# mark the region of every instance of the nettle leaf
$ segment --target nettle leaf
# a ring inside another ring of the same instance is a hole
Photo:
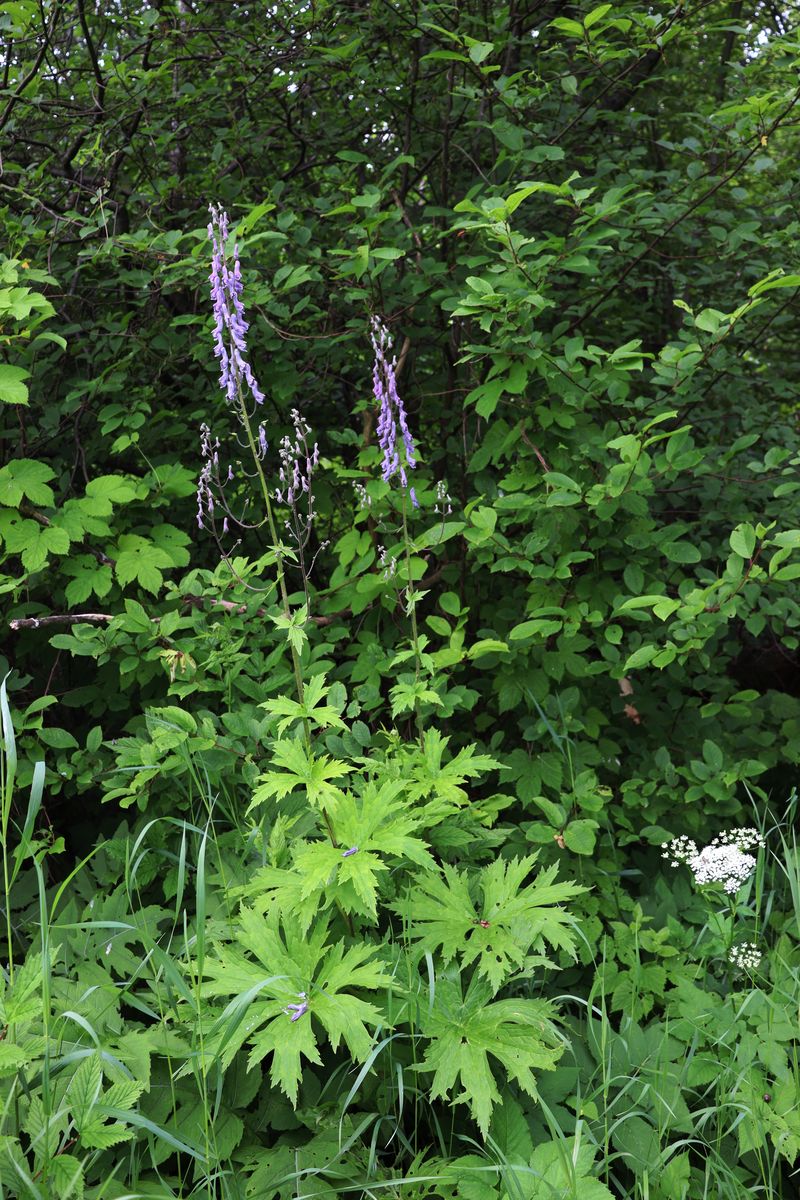
[[[54,1113],[46,1113],[41,1096],[34,1094],[30,1101],[24,1127],[26,1133],[38,1164],[44,1164],[50,1162],[56,1153],[59,1143],[69,1124],[69,1115],[64,1106]]]
[[[71,1154],[63,1153],[53,1157],[48,1166],[48,1179],[60,1200],[70,1200],[73,1196],[79,1200],[84,1196],[84,1184],[83,1163]]]
[[[409,937],[418,943],[419,952],[440,953],[446,964],[457,956],[464,967],[477,961],[477,974],[488,980],[495,994],[513,971],[524,966],[531,949],[539,956],[532,965],[553,965],[540,956],[547,945],[575,956],[574,917],[558,906],[587,890],[575,883],[555,883],[557,864],[541,870],[532,883],[522,886],[538,859],[536,852],[521,859],[498,859],[472,875],[445,864],[441,874],[422,878],[399,909],[409,920]]]
[[[100,1095],[102,1084],[102,1064],[99,1054],[93,1054],[82,1060],[70,1082],[67,1093],[74,1121],[79,1130],[92,1114]]]
[[[170,554],[150,541],[137,535],[128,534],[119,537],[115,568],[118,582],[123,586],[135,580],[144,589],[154,594],[158,592],[163,582],[162,569],[173,567],[173,560]]]
[[[30,1055],[18,1045],[0,1041],[0,1079],[15,1074],[30,1061]]]
[[[423,1035],[431,1041],[418,1070],[433,1073],[430,1089],[431,1098],[447,1098],[458,1081],[463,1089],[453,1100],[466,1103],[482,1134],[486,1137],[494,1106],[502,1100],[489,1058],[502,1065],[504,1077],[512,1079],[527,1093],[536,1099],[537,1093],[534,1070],[553,1070],[565,1047],[553,1024],[554,1008],[548,1001],[517,999],[493,1001],[490,986],[475,975],[463,996],[460,976],[453,971],[437,978],[432,1005],[421,1005],[420,1025]]]
[[[351,773],[351,768],[344,763],[325,754],[317,756],[299,740],[278,740],[273,746],[273,762],[283,770],[268,772],[261,776],[261,786],[257,788],[247,810],[248,815],[256,806],[272,798],[282,799],[298,788],[304,789],[308,800],[314,807],[330,809],[333,814],[342,795],[341,790],[330,782],[335,779],[342,778]]]
[[[45,464],[32,459],[14,459],[0,469],[0,504],[16,508],[25,496],[34,505],[53,506],[55,502],[53,492],[46,482],[55,478],[55,472]]]
[[[133,1138],[135,1132],[130,1128],[118,1122],[113,1122],[107,1125],[98,1119],[89,1121],[84,1125],[80,1132],[81,1145],[87,1149],[105,1150]]]
[[[144,1084],[140,1081],[129,1079],[123,1079],[111,1085],[103,1094],[101,1098],[101,1107],[109,1108],[117,1110],[132,1110],[144,1089]]]
[[[321,1026],[334,1052],[343,1040],[353,1058],[364,1062],[374,1043],[374,1029],[387,1023],[382,1010],[355,994],[358,990],[383,991],[392,985],[392,978],[375,958],[380,947],[363,944],[346,949],[342,941],[329,946],[327,923],[319,922],[309,934],[294,920],[280,921],[275,913],[264,918],[247,906],[240,911],[236,936],[242,950],[226,944],[218,948],[218,958],[206,957],[205,972],[209,980],[202,988],[205,995],[250,995],[249,1010],[234,1031],[224,1012],[209,1032],[206,1044],[210,1054],[220,1054],[227,1063],[245,1039],[252,1044],[247,1066],[251,1068],[271,1054],[270,1080],[296,1104],[303,1059],[320,1066],[317,1026]]]
[[[42,967],[43,961],[41,953],[29,953],[23,965],[16,970],[13,981],[10,985],[6,983],[4,977],[0,973],[0,1023],[4,1026],[19,1024],[40,1016],[43,1008],[42,987]],[[55,957],[55,948],[51,948],[51,958]]]

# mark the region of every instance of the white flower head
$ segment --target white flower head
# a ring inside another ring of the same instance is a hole
[[[742,970],[754,970],[759,966],[762,956],[756,943],[752,942],[742,942],[736,946],[732,947],[728,955],[730,963]]]
[[[765,846],[764,839],[754,828],[723,831],[706,847],[699,849],[695,841],[685,835],[674,839],[666,844],[661,857],[670,861],[672,866],[687,865],[692,872],[696,884],[700,886],[721,884],[727,894],[734,895],[756,869],[756,859],[747,851]]]
[[[740,889],[756,868],[756,859],[751,855],[740,851],[735,845],[710,845],[689,860],[688,864],[698,885],[721,884],[727,894],[733,895]]]

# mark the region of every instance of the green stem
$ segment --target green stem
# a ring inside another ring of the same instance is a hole
[[[247,437],[249,447],[255,465],[263,500],[267,522],[276,558],[276,574],[284,615],[288,620],[290,616],[290,607],[284,567],[271,500],[269,489],[256,443],[240,382],[237,378],[237,384],[240,418]],[[300,704],[304,704],[304,686],[300,657],[294,645],[290,641],[290,647],[297,698]],[[322,814],[331,844],[337,849],[339,844],[332,821],[328,812],[322,807]],[[304,735],[307,751],[311,752],[311,734],[308,718],[303,718]]]
[[[416,602],[412,599],[413,593],[413,583],[411,573],[410,539],[408,531],[406,495],[404,491],[402,501],[402,524],[405,549],[407,586],[406,588],[407,606],[411,622],[412,645],[414,650],[415,662],[415,683],[419,683],[421,671],[421,654],[419,645],[418,628],[416,614]],[[424,748],[424,734],[418,699],[415,698],[415,719],[421,748]]]

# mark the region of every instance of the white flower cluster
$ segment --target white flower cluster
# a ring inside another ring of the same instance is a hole
[[[734,895],[756,869],[756,859],[748,851],[764,846],[764,839],[754,828],[723,831],[706,847],[699,849],[695,841],[685,835],[676,838],[665,845],[662,857],[670,861],[672,866],[688,865],[698,886],[721,884],[727,894]]]
[[[729,961],[735,966],[743,970],[754,970],[759,966],[762,956],[756,943],[750,942],[743,942],[731,948],[729,955]]]
[[[397,559],[394,557],[389,557],[383,546],[378,546],[379,563],[383,570],[383,579],[388,581],[396,576],[397,566]]]
[[[708,846],[689,862],[697,885],[722,884],[726,893],[733,895],[740,889],[755,869],[757,860],[751,855],[744,853],[734,846]]]

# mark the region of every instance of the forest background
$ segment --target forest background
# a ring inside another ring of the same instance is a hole
[[[798,651],[800,18],[794,7],[767,2],[461,3],[15,0],[1,4],[0,312],[3,968],[0,984],[0,1195],[4,1197],[463,1197],[467,1200],[659,1200],[796,1195],[799,1142],[800,865],[794,831],[800,738]]]

